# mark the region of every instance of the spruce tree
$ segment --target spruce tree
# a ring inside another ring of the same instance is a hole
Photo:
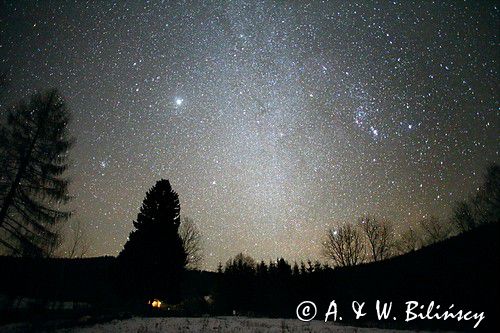
[[[68,152],[73,140],[69,137],[67,127],[70,119],[70,115],[63,99],[56,89],[36,94],[28,102],[23,101],[6,111],[6,117],[2,119],[0,127],[0,244],[14,255],[45,256],[57,241],[57,234],[53,231],[58,223],[69,218],[71,213],[59,209],[61,205],[70,199],[67,193],[69,179],[62,177],[68,166],[66,162]]]
[[[180,205],[177,193],[172,188],[168,180],[161,179],[147,192],[136,221],[132,222],[136,230],[131,232],[128,240],[119,256],[122,266],[130,273],[137,290],[141,292],[139,296],[151,298],[160,297],[168,297],[167,301],[175,301],[178,297],[178,286],[187,258],[179,232],[180,218]]]

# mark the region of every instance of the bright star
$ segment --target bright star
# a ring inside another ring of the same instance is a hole
[[[175,103],[177,106],[181,106],[183,102],[183,99],[181,98],[177,98],[175,99]]]

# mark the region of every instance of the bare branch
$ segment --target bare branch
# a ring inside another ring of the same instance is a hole
[[[424,245],[427,245],[438,242],[445,239],[449,237],[451,231],[450,224],[445,220],[436,218],[431,216],[427,218],[420,220],[418,224],[422,232],[423,237]]]
[[[182,240],[184,250],[187,255],[185,264],[187,268],[194,269],[198,268],[201,263],[203,259],[201,243],[201,234],[199,230],[193,220],[188,217],[184,217],[181,222],[179,229],[179,234]]]
[[[323,244],[323,253],[325,257],[333,261],[336,266],[353,266],[361,263],[365,260],[366,254],[366,247],[361,232],[357,226],[350,224],[342,224],[328,230],[326,240]]]
[[[408,225],[405,230],[400,233],[395,245],[396,251],[397,249],[398,254],[404,254],[413,251],[415,251],[422,247],[423,243],[421,232],[417,232],[419,231],[414,226]]]
[[[392,256],[394,248],[394,235],[392,226],[388,221],[378,220],[370,216],[361,217],[361,227],[367,239],[373,261],[378,261],[386,259]]]

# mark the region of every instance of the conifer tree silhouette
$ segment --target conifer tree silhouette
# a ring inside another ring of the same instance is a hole
[[[66,162],[68,151],[73,142],[67,131],[70,115],[63,99],[56,89],[33,95],[29,102],[22,101],[7,111],[0,128],[0,227],[1,231],[0,240],[1,245],[14,255],[35,256],[46,256],[57,242],[56,224],[69,218],[71,213],[59,210],[59,205],[71,199],[67,194],[69,180],[62,177],[68,166]]]
[[[172,188],[168,180],[163,179],[158,182],[147,192],[141,208],[136,220],[132,223],[136,229],[130,233],[129,239],[120,254],[119,258],[133,278],[134,283],[139,283],[138,287],[141,292],[141,296],[150,298],[161,297],[168,297],[168,301],[176,301],[179,295],[177,294],[179,282],[186,263],[186,254],[179,234],[180,216],[180,205],[177,193]]]

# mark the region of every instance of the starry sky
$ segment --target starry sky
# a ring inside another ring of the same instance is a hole
[[[92,243],[89,255],[116,255],[124,245],[145,193],[160,178],[168,178],[180,197],[182,214],[193,218],[203,235],[204,268],[212,269],[240,251],[265,261],[280,256],[290,259],[320,258],[320,243],[327,227],[334,222],[354,221],[363,213],[378,214],[402,226],[430,215],[447,216],[453,202],[475,192],[487,163],[499,161],[500,110],[499,106],[498,53],[499,10],[494,2],[425,1],[246,1],[2,1],[0,5],[0,67],[10,78],[5,104],[45,88],[59,87],[73,113],[71,131],[78,141],[71,152],[71,188],[73,217],[84,224]]]

